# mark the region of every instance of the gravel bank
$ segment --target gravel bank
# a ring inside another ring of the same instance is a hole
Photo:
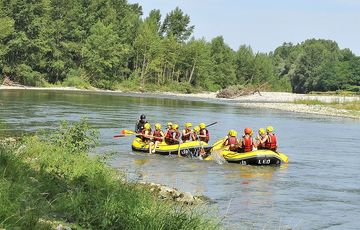
[[[322,102],[341,102],[360,101],[360,97],[358,96],[313,95],[288,93],[284,92],[261,92],[261,95],[257,94],[245,96],[241,96],[233,99],[222,99],[216,98],[216,92],[209,92],[194,94],[186,94],[166,92],[157,92],[150,95],[154,95],[154,97],[167,95],[175,97],[188,98],[193,98],[215,100],[220,100],[237,102],[238,105],[250,108],[260,108],[280,110],[301,113],[305,113],[354,118],[360,119],[360,112],[334,108],[326,105],[313,105],[297,104],[291,103],[297,100],[318,100]],[[5,89],[39,90],[69,91],[97,92],[106,93],[116,93],[123,94],[119,91],[101,90],[97,89],[89,90],[79,89],[72,87],[59,87],[45,88],[37,87],[15,86],[5,86],[1,85],[0,90]],[[142,93],[134,92],[140,94]],[[149,95],[149,93],[145,94]]]

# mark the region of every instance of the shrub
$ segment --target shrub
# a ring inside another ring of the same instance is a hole
[[[59,129],[55,131],[51,137],[52,142],[61,147],[73,153],[80,152],[85,152],[98,144],[98,136],[99,134],[97,130],[91,129],[88,123],[86,118],[81,118],[80,122],[78,122],[70,126],[67,121],[62,121]]]

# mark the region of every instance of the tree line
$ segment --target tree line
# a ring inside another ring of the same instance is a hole
[[[306,93],[312,91],[322,91],[345,90],[360,91],[360,58],[347,49],[340,49],[335,41],[310,39],[298,44],[285,43],[270,53],[254,52],[248,45],[241,45],[238,50],[234,50],[227,45],[222,36],[215,37],[210,42],[203,39],[196,39],[192,35],[195,26],[191,24],[190,18],[179,7],[163,16],[159,10],[152,10],[146,17],[142,17],[142,7],[137,4],[130,4],[125,0],[76,0],[72,1],[60,0],[39,0],[35,1],[9,0],[0,0],[0,78],[7,77],[22,84],[36,86],[43,86],[47,84],[79,84],[86,83],[93,86],[106,89],[127,88],[150,90],[155,90],[163,88],[191,92],[198,90],[215,91],[233,85],[260,85],[266,83],[271,90],[291,91],[297,93]]]

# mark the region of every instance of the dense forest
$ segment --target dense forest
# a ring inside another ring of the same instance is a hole
[[[46,86],[50,84],[84,87],[93,86],[106,89],[157,90],[178,90],[192,92],[199,90],[214,91],[232,85],[267,85],[270,90],[287,91],[298,93],[307,93],[311,91],[330,91],[341,90],[360,91],[360,58],[347,49],[340,49],[335,41],[310,39],[298,44],[285,43],[270,53],[253,52],[250,46],[242,45],[235,51],[228,46],[221,35],[209,41],[194,38],[192,34],[194,29],[189,17],[179,7],[163,16],[159,10],[154,10],[143,16],[141,6],[137,4],[130,4],[125,0],[75,0],[71,1],[61,0],[0,0],[0,78],[6,77],[22,84],[36,86]]]

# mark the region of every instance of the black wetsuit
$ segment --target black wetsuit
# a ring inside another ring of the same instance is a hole
[[[149,122],[145,121],[147,120],[141,121],[143,120],[139,120],[136,125],[135,127],[135,131],[136,133],[140,133],[144,128],[144,125]]]

